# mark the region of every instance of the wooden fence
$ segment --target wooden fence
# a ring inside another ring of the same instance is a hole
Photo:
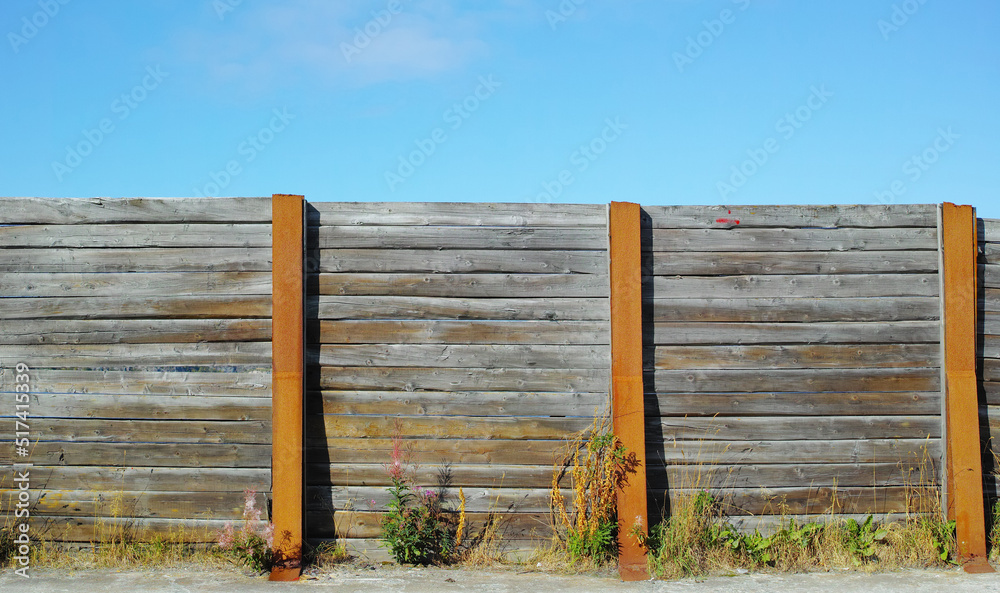
[[[992,507],[998,500],[998,478],[1000,470],[1000,264],[1000,220],[979,219],[979,267],[980,273],[979,316],[977,348],[980,361],[979,372],[981,394],[980,403],[980,421],[982,442],[984,443],[983,462],[988,505]]]
[[[950,512],[959,518],[963,557],[976,557],[984,501],[975,499],[980,452],[974,445],[955,450],[957,426],[975,424],[975,392],[964,387],[959,344],[973,350],[978,312],[982,437],[1000,431],[996,332],[1000,222],[980,222],[980,310],[964,312],[963,298],[976,293],[976,267],[955,254],[955,214],[974,216],[968,207],[902,206],[622,207],[600,205],[311,203],[273,216],[270,198],[94,200],[0,199],[0,360],[3,395],[14,393],[18,362],[30,367],[30,457],[0,447],[3,464],[30,462],[34,529],[61,541],[90,542],[111,524],[125,525],[141,537],[184,531],[184,539],[209,542],[225,521],[241,517],[244,489],[256,490],[259,506],[306,504],[295,512],[271,514],[291,540],[347,539],[352,547],[375,554],[395,436],[420,485],[438,491],[453,510],[461,487],[472,530],[497,511],[509,550],[528,549],[552,535],[548,490],[571,439],[614,410],[616,429],[644,448],[646,478],[628,486],[649,496],[648,520],[658,522],[677,496],[706,487],[723,499],[730,514],[751,529],[786,515],[905,513],[909,486],[944,485]],[[301,447],[277,433],[272,461],[272,426],[296,426],[304,418]],[[272,401],[272,338],[282,354]],[[12,471],[0,474],[0,496],[10,505]],[[635,338],[620,325],[642,313]],[[0,417],[13,428],[15,407],[4,405]],[[286,315],[291,302],[304,303],[304,315]]]
[[[270,199],[120,200],[0,199],[0,364],[3,374],[5,446],[15,432],[13,396],[17,363],[28,365],[31,390],[27,419],[30,456],[20,457],[13,446],[0,447],[0,463],[29,463],[34,537],[83,543],[115,528],[137,529],[148,536],[184,532],[185,539],[210,542],[226,520],[241,518],[245,488],[258,491],[258,502],[263,508],[270,485]],[[11,512],[16,491],[0,492],[5,512]],[[11,489],[12,472],[2,472],[0,488]]]

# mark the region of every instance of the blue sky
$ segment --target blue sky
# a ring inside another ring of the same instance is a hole
[[[1000,218],[996,175],[1000,158],[1000,1],[890,0],[789,1],[775,0],[515,0],[448,2],[433,0],[143,0],[5,0],[0,7],[0,65],[6,82],[0,101],[5,141],[0,146],[0,195],[83,197],[305,194],[312,201],[486,201],[600,203],[617,200],[656,204],[930,203],[946,201],[975,205],[980,216]]]

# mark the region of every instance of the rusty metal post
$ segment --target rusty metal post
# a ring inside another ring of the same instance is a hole
[[[994,572],[987,561],[981,447],[979,434],[978,384],[976,370],[978,262],[977,232],[975,211],[972,207],[943,203],[941,213],[942,279],[944,310],[945,421],[946,425],[947,511],[949,518],[956,520],[958,555],[967,572]]]
[[[642,318],[640,208],[638,204],[613,201],[609,207],[609,241],[612,402],[613,430],[627,450],[635,453],[639,461],[637,473],[630,476],[628,484],[617,492],[617,511],[619,523],[619,572],[622,580],[630,581],[649,579],[646,553],[632,532],[635,527],[647,534],[647,491],[646,474],[644,396],[642,358]]]
[[[272,200],[272,517],[274,524],[274,547],[278,560],[270,575],[271,581],[285,581],[298,579],[301,570],[304,524],[304,417],[303,413],[305,336],[304,329],[305,301],[304,257],[305,235],[305,200],[301,195],[273,195]]]

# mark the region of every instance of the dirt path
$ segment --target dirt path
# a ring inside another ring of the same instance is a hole
[[[172,569],[125,571],[121,572],[34,570],[28,580],[7,571],[0,575],[0,591],[7,593],[112,593],[120,591],[143,593],[270,593],[285,588],[354,593],[441,593],[464,592],[501,593],[566,593],[603,591],[655,593],[749,592],[786,593],[834,592],[839,593],[1000,593],[1000,575],[968,575],[958,571],[908,571],[869,575],[850,572],[822,573],[799,575],[741,575],[694,580],[623,583],[613,578],[586,576],[562,576],[540,573],[458,570],[454,569],[382,567],[371,569],[348,567],[333,569],[294,583],[269,583],[262,577],[254,577],[230,571],[191,567]]]

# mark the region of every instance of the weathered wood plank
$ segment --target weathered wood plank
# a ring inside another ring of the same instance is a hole
[[[738,346],[657,346],[652,360],[647,360],[647,370],[722,369],[803,368],[875,368],[934,367],[940,365],[940,346],[936,344],[883,345],[859,344],[843,345]]]
[[[229,318],[269,318],[271,314],[271,295],[234,295],[174,296],[167,295],[147,297],[115,296],[97,297],[5,298],[0,313],[0,319],[139,319],[162,318],[214,319]]]
[[[238,319],[94,320],[37,319],[10,323],[0,338],[0,344],[25,345],[20,350],[27,352],[37,351],[37,356],[45,356],[49,351],[54,356],[75,351],[62,347],[72,345],[80,354],[87,351],[82,345],[129,344],[139,345],[188,344],[215,342],[242,342],[247,354],[255,354],[257,358],[246,362],[260,362],[260,356],[269,354],[270,350],[251,342],[269,342],[271,337],[271,319]],[[230,350],[235,355],[236,346],[202,344],[202,351],[214,350],[222,357]],[[175,346],[175,359],[185,350],[191,350],[193,356],[197,356],[196,348]],[[0,352],[19,349],[0,347]],[[93,347],[90,351],[100,351]],[[152,348],[146,348],[152,354]]]
[[[134,222],[170,220],[180,222],[271,222],[270,197],[198,198],[51,198],[28,197],[0,197],[1,223],[6,224],[86,224],[114,222]]]
[[[266,272],[158,272],[145,274],[123,273],[6,273],[0,274],[0,290],[5,296],[20,297],[50,297],[69,296],[88,297],[128,295],[132,297],[167,295],[181,296],[190,295],[235,294],[250,295],[254,294],[271,295],[271,274]]]
[[[474,513],[495,512],[500,513],[548,513],[550,508],[551,489],[547,488],[475,488],[464,491],[466,512]],[[307,510],[314,512],[326,511],[333,513],[354,510],[366,510],[373,511],[386,509],[392,498],[387,489],[367,486],[339,486],[312,486],[307,489]],[[444,508],[455,509],[459,507],[458,488],[447,487],[435,489]],[[573,496],[572,489],[562,489],[563,497],[571,503]]]
[[[733,344],[885,344],[917,344],[938,343],[940,339],[940,324],[936,321],[899,321],[893,322],[752,323],[704,322],[664,322],[655,324],[650,342],[658,345]]]
[[[937,249],[937,228],[837,229],[811,229],[735,228],[730,230],[708,229],[653,229],[650,249],[655,252],[717,251],[907,251]]]
[[[437,297],[494,297],[501,294],[505,299],[525,297],[607,297],[609,293],[608,276],[576,274],[413,274],[318,274],[308,278],[308,290],[313,294],[337,296],[414,296]]]
[[[252,420],[269,421],[271,416],[271,397],[206,397],[143,395],[103,395],[32,393],[29,397],[30,413],[33,418],[92,418],[160,420]],[[3,415],[14,414],[12,409]]]
[[[607,254],[603,251],[559,251],[455,249],[323,249],[310,251],[309,256],[319,263],[318,268],[309,271],[334,272],[427,273],[560,273],[608,274]]]
[[[308,332],[310,342],[333,344],[471,344],[602,345],[609,344],[610,340],[608,323],[604,321],[527,320],[523,321],[445,320],[366,320],[330,321],[322,320]],[[516,302],[510,302],[511,308],[516,307]]]
[[[984,311],[989,312],[1000,312],[1000,289],[986,288],[980,291],[980,297],[977,304],[981,306]]]
[[[393,296],[320,296],[307,299],[308,315],[325,320],[370,319],[469,319],[492,320],[546,320],[551,321],[584,320],[606,321],[609,317],[609,304],[607,296],[594,298],[452,298]]]
[[[1000,342],[1000,312],[992,311],[986,311],[980,317],[981,328],[977,332],[987,336],[993,336],[993,338],[988,338],[989,341],[995,341]]]
[[[936,227],[936,205],[743,205],[721,206],[646,206],[642,208],[654,228],[784,228],[842,228],[859,227],[882,228],[907,227]]]
[[[0,364],[11,366],[22,362],[33,368],[95,367],[102,368],[121,366],[133,368],[144,367],[180,366],[219,367],[236,365],[269,366],[271,362],[271,342],[244,342],[240,343],[202,343],[152,344],[77,344],[0,346]],[[45,339],[52,339],[52,335],[38,334]]]
[[[92,224],[0,226],[0,247],[43,248],[127,248],[176,247],[225,248],[267,248],[271,246],[270,224]]]
[[[251,397],[270,396],[271,382],[271,372],[259,370],[236,372],[171,372],[149,371],[93,370],[46,370],[41,374],[35,374],[31,383],[32,392],[43,393],[136,394],[238,396]],[[0,370],[0,378],[7,387],[13,384],[13,368],[3,366]]]
[[[200,247],[196,248],[170,248],[78,249],[50,248],[32,249],[10,248],[0,249],[0,272],[160,272],[209,271],[271,271],[270,249],[248,248]]]
[[[445,227],[421,226],[384,227],[374,226],[324,226],[308,228],[308,246],[312,249],[505,249],[552,250],[582,250],[604,252],[607,247],[607,230],[603,226],[588,228],[500,227],[453,226]]]
[[[306,393],[307,413],[352,415],[373,414],[448,416],[579,416],[606,414],[609,402],[608,393],[566,393],[458,391],[425,392],[373,391],[326,391]]]
[[[803,393],[828,392],[934,391],[940,389],[940,370],[936,368],[892,369],[859,369],[824,368],[818,369],[685,370],[677,371],[669,370],[647,373],[646,389],[658,392],[798,392]]]
[[[536,439],[512,440],[420,438],[403,440],[402,446],[409,461],[418,465],[435,464],[539,465],[552,468],[553,464],[564,459],[568,450],[568,441],[557,441]],[[388,436],[371,438],[342,438],[335,435],[316,435],[308,432],[306,458],[309,463],[355,464],[360,463],[378,464],[387,462],[392,455],[393,441]]]
[[[836,251],[760,252],[716,252],[657,253],[650,268],[644,268],[643,274],[665,275],[826,274],[915,273],[936,273],[938,269],[938,254],[932,251],[886,251],[840,252]]]
[[[105,492],[108,497],[114,497],[115,493],[132,491],[205,492],[241,492],[250,489],[260,492],[267,491],[270,486],[271,473],[269,468],[163,468],[52,466],[35,466],[30,469],[32,489],[36,491],[55,490],[77,490]]]
[[[311,389],[340,390],[465,391],[537,391],[560,392],[598,392],[609,388],[609,369],[460,369],[401,367],[380,367],[374,368],[325,366],[320,369],[319,377],[311,376],[307,379],[307,384]]]
[[[270,420],[220,421],[199,420],[195,421],[115,419],[37,418],[33,418],[30,424],[33,439],[42,441],[77,442],[181,443],[228,444],[232,443],[261,444],[270,444]]]
[[[644,279],[644,283],[650,285],[654,299],[712,297],[719,298],[766,297],[808,297],[812,298],[861,297],[905,297],[938,296],[939,290],[937,274],[857,274],[853,275],[764,275],[705,277],[672,277],[658,276],[651,279]]]
[[[227,520],[221,519],[116,518],[73,516],[36,516],[29,519],[30,532],[39,535],[49,541],[91,543],[101,541],[114,531],[126,531],[132,541],[147,542],[174,538],[178,538],[182,541],[198,543],[216,543],[220,534],[225,527]]]
[[[740,516],[755,517],[763,515],[807,515],[826,514],[828,518],[839,519],[841,514],[903,513],[919,511],[919,501],[914,500],[916,488],[903,486],[861,487],[847,487],[839,485],[835,487],[814,486],[806,487],[790,487],[722,488],[709,490],[721,506],[721,512],[729,516]],[[696,496],[700,489],[672,489],[666,490],[650,490],[649,495],[658,507],[663,507],[669,498],[670,509],[680,505],[685,498]],[[928,499],[933,494],[927,493]]]
[[[941,434],[941,423],[938,415],[923,416],[850,416],[752,417],[742,418],[726,417],[704,418],[654,418],[646,420],[649,437],[658,440],[675,439],[682,440],[718,440],[727,441],[782,440],[797,441],[804,440],[879,439],[895,438],[910,439],[939,438]]]
[[[482,439],[548,439],[557,440],[566,438],[585,430],[594,422],[592,417],[549,418],[545,417],[480,417],[430,416],[408,417],[402,422],[398,416],[385,414],[381,415],[349,416],[332,415],[320,416],[306,416],[306,439],[315,447],[325,434],[342,438],[377,438],[395,434],[399,422],[399,436],[403,438],[459,438]]]
[[[929,465],[939,465],[942,451],[942,443],[940,438],[907,439],[903,438],[884,439],[863,437],[855,440],[757,440],[753,441],[737,440],[696,440],[692,441],[674,440],[671,435],[665,433],[653,442],[649,454],[664,465],[743,464],[782,463],[786,464],[835,462],[842,463],[866,463],[925,462]]]
[[[0,463],[29,462],[39,465],[142,467],[169,467],[270,468],[271,458],[271,446],[264,444],[238,444],[174,443],[169,444],[155,443],[32,442],[29,458],[15,458],[13,447],[0,448]]]
[[[978,261],[982,264],[996,264],[1000,263],[1000,243],[986,243],[980,242],[979,247],[979,254]]]
[[[844,393],[683,393],[658,393],[655,398],[647,396],[646,413],[652,416],[766,416],[799,415],[819,416],[834,415],[919,415],[941,413],[941,397],[939,392],[882,392],[868,393],[848,392]]]
[[[552,486],[554,466],[504,465],[457,465],[445,462],[432,465],[422,465],[413,469],[410,474],[416,484],[432,488],[441,484],[446,480],[449,488],[468,487],[498,488],[505,487],[530,488],[546,488]],[[308,464],[306,469],[307,483],[311,486],[340,486],[344,485],[378,487],[382,488],[392,485],[384,463],[363,464],[359,463],[342,464]],[[570,479],[567,475],[562,486],[569,487]]]
[[[305,514],[309,537],[366,538],[378,538],[381,533],[381,522],[382,513],[366,511],[339,511],[333,514],[326,512],[313,512]],[[550,513],[509,513],[502,518],[500,531],[504,542],[507,538],[519,540],[529,538],[536,538],[540,540],[550,540],[554,534],[551,524]],[[471,531],[478,530],[490,517],[490,513],[466,513],[466,519]]]
[[[651,304],[653,321],[660,322],[680,321],[695,322],[834,322],[842,321],[863,322],[917,321],[939,320],[940,316],[940,300],[935,297],[832,298],[782,298],[778,297],[750,298],[712,298],[669,298],[646,301]]]
[[[983,285],[986,288],[1000,288],[1000,264],[992,264],[988,265],[982,265],[978,266],[978,272]]]
[[[901,461],[897,463],[840,463],[832,462],[812,464],[772,464],[704,465],[666,466],[662,472],[654,472],[650,475],[649,484],[650,489],[683,488],[743,488],[813,486],[843,486],[847,487],[902,486],[913,481],[921,469],[913,462]]]
[[[1000,219],[979,219],[982,233],[981,234],[982,240],[987,242],[1000,243]]]
[[[307,362],[316,364],[338,366],[389,367],[492,368],[536,368],[540,369],[585,368],[597,369],[606,368],[610,361],[610,347],[605,345],[501,345],[481,344],[469,345],[447,344],[374,344],[370,345],[321,345],[318,352],[313,348],[308,354]]]
[[[30,490],[31,515],[42,515],[97,517],[161,518],[168,519],[218,519],[241,520],[245,501],[243,492],[193,492],[184,488],[171,492],[141,491],[118,491],[111,493],[92,490]],[[266,495],[258,493],[255,497],[259,508],[267,509]],[[13,492],[0,490],[0,497],[5,497]]]
[[[573,204],[513,203],[426,202],[309,202],[308,225],[339,226],[450,226],[581,227],[591,226],[604,228],[607,222],[606,205]]]

